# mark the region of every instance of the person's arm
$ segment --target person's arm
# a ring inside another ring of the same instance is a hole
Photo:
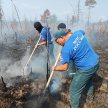
[[[59,66],[55,67],[57,66],[52,66],[52,71],[66,71],[68,69],[69,63],[64,63],[66,64],[63,64]]]
[[[46,45],[47,41],[47,31],[43,31],[41,32],[42,40],[43,42],[36,45],[35,47],[37,48],[37,47],[42,45]]]
[[[54,66],[52,66],[52,71],[66,71],[68,68],[70,60],[69,50],[69,46],[67,49],[67,47],[63,47],[61,55],[61,60],[62,58],[61,63],[61,65],[56,67]]]
[[[58,60],[58,62],[63,61],[63,58],[62,60],[61,55]]]
[[[37,47],[42,45],[46,45],[46,40],[43,41],[43,42],[36,45],[35,47],[37,48]]]

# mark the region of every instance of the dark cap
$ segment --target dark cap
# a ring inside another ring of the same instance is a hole
[[[60,28],[66,28],[66,25],[64,23],[60,23],[58,26],[58,30]]]
[[[59,38],[66,35],[67,33],[63,30],[56,30],[58,31],[54,32],[54,34],[53,34],[55,39]]]
[[[40,33],[43,27],[40,22],[35,22],[34,24],[34,28],[36,28],[36,30]]]

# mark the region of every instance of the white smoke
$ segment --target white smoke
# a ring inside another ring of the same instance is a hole
[[[27,61],[28,57],[29,59],[29,54],[30,50],[29,48],[25,53],[25,57],[24,55],[21,60],[13,62],[12,59],[8,58],[3,58],[0,63],[1,71],[0,75],[7,78],[11,77],[15,77],[19,75],[22,75],[22,71],[20,70],[22,70],[24,66]]]
[[[53,80],[52,78],[52,80],[49,86],[50,86],[50,91],[51,93],[55,93],[61,90],[62,82],[63,82],[62,75],[58,72],[56,72],[53,78],[55,79]]]

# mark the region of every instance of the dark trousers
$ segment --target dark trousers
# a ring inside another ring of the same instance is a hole
[[[88,70],[76,69],[76,74],[74,76],[70,86],[70,94],[71,108],[78,108],[79,104],[79,100],[81,96],[81,94],[85,86],[86,92],[87,90],[87,95],[92,96],[93,96],[93,81],[92,80],[94,75],[98,69],[99,67],[99,61],[94,67]]]

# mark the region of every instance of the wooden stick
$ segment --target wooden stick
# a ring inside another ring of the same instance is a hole
[[[1,77],[2,83],[4,90],[3,88],[4,92],[7,92],[6,84],[5,83],[2,76]]]
[[[42,100],[40,101],[42,101],[46,91],[48,87],[50,82],[54,72],[53,70],[50,75],[47,83],[45,88],[43,92]],[[63,46],[60,51],[60,53],[59,53],[54,66],[57,66],[58,61],[61,55],[61,53]]]
[[[34,48],[26,64],[23,68],[23,77],[25,74],[25,72],[27,68],[27,66],[29,63],[33,55],[35,50],[36,50],[36,47],[34,47]],[[35,46],[39,43],[39,42],[41,38],[41,33],[40,36]]]

